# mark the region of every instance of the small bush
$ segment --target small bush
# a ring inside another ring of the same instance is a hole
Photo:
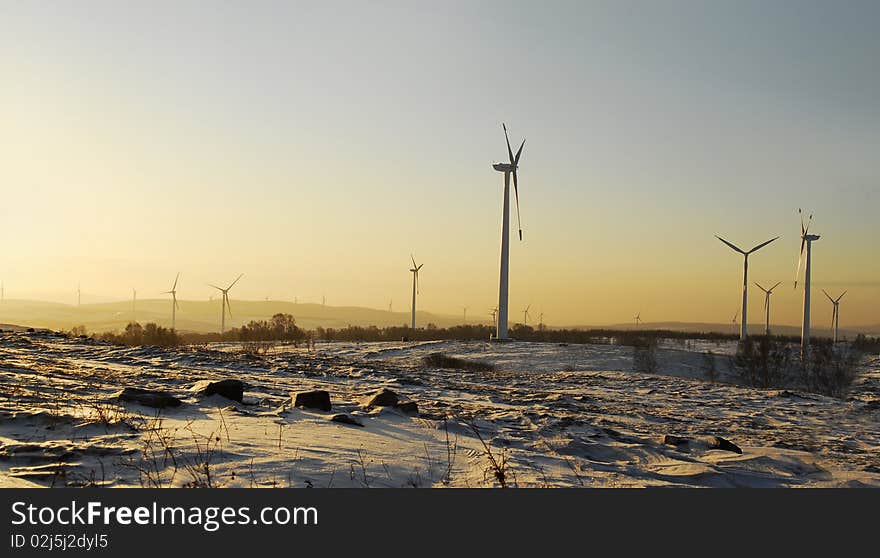
[[[447,368],[465,370],[476,372],[489,372],[495,369],[494,365],[484,362],[467,360],[448,356],[441,353],[433,353],[423,357],[423,362],[427,367],[442,368]]]
[[[776,340],[772,337],[762,336],[757,339],[749,338],[739,344],[736,356],[734,358],[734,366],[740,377],[746,385],[763,388],[782,387],[792,368],[794,355],[790,344]]]

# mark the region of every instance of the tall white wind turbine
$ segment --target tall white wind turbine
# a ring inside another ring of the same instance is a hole
[[[172,294],[172,330],[176,330],[176,311],[179,307],[176,298],[176,288],[178,281],[180,273],[178,272],[176,276],[171,290],[165,292],[162,294]]]
[[[220,333],[223,334],[225,330],[225,317],[228,309],[229,317],[232,318],[228,295],[229,290],[239,281],[243,274],[240,274],[228,287],[224,289],[215,285],[208,285],[218,290],[222,293],[221,304],[221,326]]]
[[[837,343],[839,339],[839,307],[840,301],[846,293],[848,291],[845,291],[834,300],[823,288],[823,292],[833,305],[832,324],[833,338],[833,342]]]
[[[759,289],[765,293],[764,307],[765,315],[765,335],[768,336],[770,335],[770,298],[773,290],[781,284],[781,282],[779,282],[768,289],[766,289],[758,283],[756,281],[755,284]]]
[[[511,148],[506,125],[502,124],[504,130],[509,158],[509,163],[497,163],[492,166],[495,170],[504,173],[504,179],[500,270],[498,316],[495,340],[508,340],[508,306],[509,262],[509,220],[510,206],[509,202],[510,180],[512,174],[517,213],[519,238],[522,242],[522,232],[519,209],[517,172],[518,164],[525,141],[523,140],[515,156]]]
[[[801,359],[806,358],[810,340],[810,312],[811,264],[811,248],[812,242],[819,239],[821,235],[809,234],[809,229],[812,219],[811,213],[805,225],[802,211],[799,207],[798,211],[801,221],[801,243],[794,285],[796,290],[802,262],[804,259],[804,251],[806,247],[805,272],[805,279],[803,284],[804,292],[803,314],[801,348]]]
[[[411,319],[411,328],[416,330],[416,296],[418,292],[418,275],[420,270],[424,264],[417,265],[412,254],[411,259],[414,267],[409,270],[413,273],[413,287],[412,296]]]
[[[748,256],[779,238],[779,236],[757,245],[750,250],[744,251],[738,247],[717,235],[717,238],[732,249],[744,256],[743,273],[742,303],[741,316],[741,326],[740,339],[744,341],[747,337],[747,308],[748,278]]]

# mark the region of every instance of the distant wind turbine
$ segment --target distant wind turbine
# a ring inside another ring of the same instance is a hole
[[[523,311],[524,317],[523,325],[527,325],[528,321],[530,306],[529,304]]]
[[[833,342],[837,343],[839,339],[839,307],[840,301],[847,292],[846,290],[839,296],[836,299],[832,298],[823,288],[823,292],[833,305],[832,324],[833,338]]]
[[[497,327],[497,318],[498,308],[496,307],[490,311],[490,314],[493,320],[493,327]]]
[[[171,290],[165,292],[162,294],[172,294],[172,330],[176,330],[176,311],[179,307],[178,303],[176,299],[176,288],[178,281],[180,273],[178,272],[176,276]]]
[[[231,288],[239,281],[243,274],[240,274],[228,287],[224,289],[215,285],[210,284],[208,285],[218,290],[222,293],[221,304],[221,328],[220,333],[223,334],[225,330],[225,320],[227,309],[231,319],[232,316],[231,311],[231,307],[229,303],[228,293]]]
[[[418,274],[423,265],[417,265],[411,253],[411,259],[413,263],[413,268],[409,269],[413,274],[412,306],[411,309],[411,328],[416,330],[416,296],[419,291],[418,286]]]
[[[463,311],[463,324],[466,324],[467,320],[467,313],[468,307],[464,306],[466,307],[462,307]]]
[[[770,298],[773,290],[781,284],[781,282],[779,282],[768,289],[766,289],[758,283],[756,281],[755,284],[759,289],[765,293],[764,305],[765,317],[765,335],[768,336],[770,335]]]
[[[732,323],[734,326],[734,331],[736,328],[737,320],[739,312],[739,310],[737,310],[734,315],[732,319]]]
[[[748,267],[748,256],[763,247],[778,239],[779,237],[774,238],[757,245],[750,250],[744,251],[738,247],[717,235],[717,238],[732,249],[744,256],[743,273],[742,304],[742,315],[740,339],[744,341],[747,337],[747,319]]]
[[[511,148],[506,125],[502,124],[504,130],[509,158],[509,163],[497,163],[493,165],[493,169],[504,173],[501,250],[498,315],[496,334],[494,340],[508,340],[508,298],[509,276],[509,221],[510,205],[509,201],[510,179],[512,174],[516,204],[519,238],[522,242],[522,230],[519,209],[517,171],[519,161],[525,141],[523,140],[515,156]]]
[[[77,306],[79,307],[81,304],[81,286],[78,282],[77,291]]]
[[[819,239],[821,235],[809,234],[809,228],[812,221],[812,215],[811,213],[805,225],[802,211],[799,207],[798,211],[801,221],[801,243],[795,279],[795,290],[797,287],[797,283],[800,273],[801,264],[804,258],[804,250],[806,247],[805,278],[803,286],[804,290],[801,354],[802,359],[806,357],[808,350],[810,339],[810,302],[811,274],[811,250],[812,242]]]
[[[393,305],[393,300],[390,300],[388,306],[388,312],[391,313],[393,312],[393,308],[392,303]]]
[[[640,312],[633,318],[635,323],[636,327],[638,327],[642,321],[640,317]]]

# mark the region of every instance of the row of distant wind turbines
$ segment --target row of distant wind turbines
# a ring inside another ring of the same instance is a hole
[[[491,312],[496,332],[491,340],[508,341],[509,256],[510,246],[509,231],[510,225],[510,185],[512,176],[516,205],[519,240],[523,241],[518,196],[518,180],[517,171],[525,140],[523,140],[515,154],[512,150],[506,125],[502,123],[508,154],[508,163],[493,163],[493,168],[504,175],[498,306]],[[795,289],[806,250],[801,351],[804,355],[808,349],[810,330],[810,298],[812,251],[812,242],[820,239],[819,235],[809,234],[809,227],[812,221],[812,214],[805,225],[802,212],[798,209],[801,219],[801,244],[795,280]],[[760,244],[747,251],[716,235],[719,240],[744,257],[743,275],[741,340],[746,340],[747,332],[748,258],[753,253],[779,238],[774,238]],[[419,292],[418,277],[423,264],[417,264],[415,258],[411,255],[413,267],[409,271],[413,274],[412,281],[411,327],[416,328],[416,299]],[[221,334],[224,330],[227,311],[231,317],[228,294],[243,274],[237,277],[227,288],[209,285],[221,292]],[[839,325],[839,304],[846,291],[835,299],[823,290],[833,305],[834,342],[838,341]],[[765,333],[769,334],[770,314],[770,296],[779,283],[768,289],[755,283],[765,294],[764,308],[765,312]],[[176,328],[176,312],[179,307],[176,297],[179,272],[170,290],[162,294],[172,294],[172,328]],[[524,323],[528,322],[530,305],[524,311]],[[634,318],[637,326],[641,321],[640,314]],[[136,291],[133,291],[133,306],[136,301]],[[540,320],[543,324],[543,313]],[[465,320],[467,308],[464,312]]]
[[[800,208],[798,212],[801,220],[801,242],[794,284],[796,290],[800,274],[801,267],[805,262],[803,287],[804,291],[803,316],[801,338],[801,356],[806,355],[809,346],[810,334],[812,243],[820,238],[820,235],[810,234],[809,229],[812,222],[812,213],[805,224],[803,217],[803,213]],[[778,237],[765,241],[746,251],[721,237],[716,235],[719,240],[735,251],[743,255],[743,279],[740,340],[745,340],[747,336],[748,263],[749,255],[778,239]],[[847,291],[834,298],[823,289],[822,291],[833,305],[832,324],[833,340],[836,344],[839,339],[839,303]],[[774,289],[782,283],[780,281],[768,289],[757,283],[754,284],[764,293],[765,335],[770,335],[770,298]],[[733,322],[737,319],[735,314]]]

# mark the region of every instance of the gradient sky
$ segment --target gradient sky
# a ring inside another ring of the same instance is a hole
[[[419,307],[433,312],[485,314],[496,304],[502,177],[489,166],[506,155],[500,121],[507,121],[514,141],[527,137],[520,172],[524,239],[511,248],[511,310],[516,317],[527,303],[551,325],[628,322],[639,311],[645,321],[729,321],[739,306],[742,258],[713,238],[716,233],[746,248],[779,234],[783,237],[751,258],[751,280],[785,283],[774,296],[774,322],[797,324],[802,294],[792,289],[799,239],[798,206],[815,212],[814,285],[836,292],[850,289],[841,308],[841,326],[880,322],[880,261],[877,257],[880,166],[880,3],[871,1],[589,2],[16,2],[0,0],[0,273],[8,298],[40,298],[73,302],[78,281],[88,300],[158,296],[181,270],[180,297],[202,300],[212,294],[206,282],[228,282],[244,272],[232,298],[276,298],[344,305],[409,308],[410,252],[423,264]],[[814,298],[814,326],[830,322],[830,303]],[[750,322],[760,322],[761,292],[751,289]]]

